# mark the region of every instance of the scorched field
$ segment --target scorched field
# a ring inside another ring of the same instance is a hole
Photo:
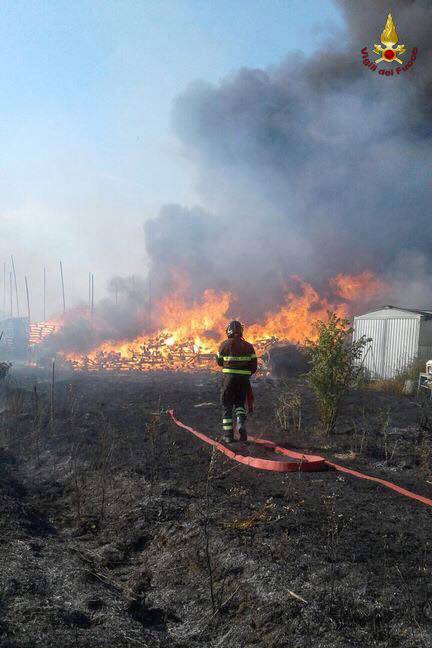
[[[334,472],[278,474],[255,470],[229,460],[171,422],[165,412],[172,407],[179,419],[215,438],[219,433],[219,375],[212,373],[148,373],[138,376],[58,375],[52,407],[49,374],[17,370],[3,389],[0,453],[0,644],[3,648],[60,647],[263,647],[270,648],[403,647],[432,646],[431,509],[379,486]],[[324,438],[317,432],[314,399],[301,377],[283,381],[262,377],[255,381],[256,410],[249,423],[252,434],[318,454],[431,497],[432,409],[428,401],[364,388],[350,394],[334,436]]]

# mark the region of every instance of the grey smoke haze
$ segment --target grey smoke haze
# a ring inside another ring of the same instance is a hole
[[[420,49],[415,67],[396,78],[384,78],[362,66],[360,49],[367,46],[371,55],[386,20],[390,5],[382,0],[365,3],[336,0],[346,19],[346,31],[330,39],[322,51],[311,57],[289,52],[285,60],[270,69],[242,69],[217,85],[199,81],[187,88],[173,106],[173,125],[186,157],[195,165],[201,207],[189,208],[173,204],[163,207],[157,217],[145,223],[145,243],[150,262],[150,276],[154,300],[164,295],[172,286],[172,269],[183,271],[191,280],[190,298],[198,297],[205,287],[232,291],[236,297],[235,312],[250,321],[262,316],[266,310],[276,308],[292,275],[298,275],[325,291],[327,279],[341,272],[355,274],[370,268],[391,285],[384,299],[395,303],[432,308],[431,251],[432,222],[429,211],[432,200],[430,173],[432,158],[431,127],[432,7],[428,1],[416,0],[391,2],[391,7],[401,41],[407,47],[404,61],[408,61],[413,47]],[[102,334],[106,337],[132,335],[147,321],[134,301],[126,298],[115,316],[109,301],[101,305],[101,317],[107,323]],[[141,305],[146,301],[144,286]]]
[[[251,317],[275,305],[290,275],[298,274],[316,285],[338,272],[356,273],[368,268],[397,283],[397,293],[387,295],[397,301],[432,305],[429,264],[432,226],[429,210],[432,194],[430,171],[432,158],[430,101],[432,5],[419,1],[393,2],[391,6],[407,61],[414,46],[420,48],[416,65],[398,78],[382,78],[362,66],[360,50],[367,45],[370,53],[382,30],[389,10],[388,2],[356,3],[338,0],[346,19],[347,32],[342,40],[336,39],[311,59],[292,53],[279,65],[267,70],[243,69],[217,86],[200,81],[186,89],[174,105],[173,124],[186,154],[196,165],[200,193],[206,212],[171,206],[163,209],[157,219],[146,223],[147,250],[152,260],[153,283],[164,291],[172,265],[190,272],[197,295],[205,287],[232,289],[241,299],[245,315]],[[416,295],[410,291],[415,283]]]
[[[87,304],[67,311],[63,326],[58,328],[55,335],[48,337],[44,343],[44,352],[47,356],[60,350],[67,352],[88,352],[103,340],[133,339],[145,330],[150,329],[148,302],[148,282],[137,276],[115,277],[110,281],[108,288],[109,297],[99,301],[91,316]]]

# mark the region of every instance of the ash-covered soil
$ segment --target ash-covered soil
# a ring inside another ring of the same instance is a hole
[[[70,376],[58,377],[51,411],[49,375],[16,373],[7,386],[0,418],[0,647],[205,647],[327,648],[365,646],[414,648],[432,646],[431,509],[379,486],[332,472],[279,474],[257,471],[232,462],[170,422],[164,411],[173,407],[179,419],[210,435],[219,435],[218,375]],[[334,437],[320,437],[313,399],[303,380],[291,379],[285,385],[267,378],[255,382],[256,412],[249,421],[252,434],[314,452],[432,497],[432,407],[425,401],[367,390],[357,391],[349,396]],[[275,405],[288,396],[295,405],[286,430],[275,417]],[[297,417],[301,400],[301,422]]]

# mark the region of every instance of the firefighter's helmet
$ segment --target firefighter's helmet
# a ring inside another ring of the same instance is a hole
[[[242,337],[243,335],[244,328],[242,324],[238,321],[234,321],[230,322],[226,329],[226,333],[229,339],[230,338],[236,336]]]

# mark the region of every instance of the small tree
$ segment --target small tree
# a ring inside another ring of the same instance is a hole
[[[370,340],[364,336],[359,340],[352,343],[351,338],[353,331],[348,320],[337,317],[335,313],[329,311],[327,321],[318,321],[315,325],[318,335],[317,340],[306,340],[306,348],[310,359],[311,369],[307,375],[307,379],[317,399],[323,431],[327,434],[333,432],[340,410],[341,399],[355,383],[359,375],[359,370],[355,362],[361,358],[365,346]]]

